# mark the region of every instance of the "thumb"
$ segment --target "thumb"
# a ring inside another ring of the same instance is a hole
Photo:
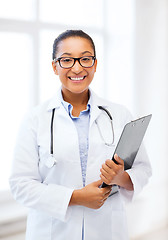
[[[100,180],[93,182],[94,186],[99,187],[103,182],[101,179]]]
[[[119,164],[123,165],[124,163],[122,159],[116,154],[114,156],[115,161]]]

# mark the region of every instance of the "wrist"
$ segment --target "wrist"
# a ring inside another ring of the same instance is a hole
[[[82,193],[82,189],[76,189],[78,190],[74,190],[71,197],[69,204],[69,206],[77,205],[81,205]]]
[[[131,190],[129,191],[133,190],[133,184],[131,179],[129,175],[126,171],[124,171],[121,177],[118,185],[121,187],[125,188],[127,190]]]

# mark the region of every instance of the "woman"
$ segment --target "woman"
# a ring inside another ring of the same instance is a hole
[[[131,201],[136,194],[140,191],[147,182],[151,174],[151,170],[149,162],[144,149],[141,148],[136,158],[132,169],[124,171],[124,165],[123,161],[119,156],[115,155],[115,159],[117,164],[110,160],[113,153],[122,130],[125,124],[132,119],[128,111],[122,106],[109,102],[98,97],[89,87],[96,71],[97,63],[95,47],[92,39],[87,34],[80,30],[69,30],[59,35],[54,42],[53,49],[53,57],[52,66],[55,74],[59,76],[62,86],[58,93],[50,100],[34,109],[24,120],[19,133],[15,151],[13,168],[10,180],[11,191],[16,200],[30,208],[28,216],[26,240],[63,240],[68,239],[77,240],[81,239],[90,240],[123,240],[128,239],[124,205],[124,200]],[[113,118],[113,126],[111,126],[109,117],[104,109],[108,109]],[[111,194],[114,188],[114,184],[119,186],[115,194]],[[103,182],[110,186],[103,188],[100,187]]]

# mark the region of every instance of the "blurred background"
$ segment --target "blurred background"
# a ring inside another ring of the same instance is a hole
[[[0,239],[7,240],[24,240],[27,209],[16,203],[12,198],[9,190],[8,181],[12,159],[12,155],[18,128],[23,116],[29,109],[51,97],[60,86],[59,80],[52,71],[52,44],[58,34],[67,29],[82,29],[92,36],[97,49],[98,67],[95,77],[91,87],[99,95],[114,102],[126,105],[130,110],[135,118],[152,113],[153,117],[144,139],[153,170],[153,175],[148,184],[132,204],[127,205],[129,235],[131,240],[153,240],[158,239],[163,240],[168,239],[168,176],[167,172],[168,166],[168,149],[167,145],[168,129],[168,109],[167,105],[168,99],[168,0],[46,0],[0,0],[0,77],[1,81],[0,94],[0,110],[1,114],[0,135],[1,146],[0,175]]]

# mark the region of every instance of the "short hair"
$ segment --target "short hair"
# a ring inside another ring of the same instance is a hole
[[[84,38],[90,41],[92,47],[94,52],[94,56],[96,57],[96,54],[95,45],[92,38],[86,33],[84,31],[80,30],[66,30],[66,31],[62,33],[54,40],[53,47],[52,60],[53,58],[53,61],[56,56],[58,50],[58,46],[61,41],[66,39],[70,37],[79,37]]]

